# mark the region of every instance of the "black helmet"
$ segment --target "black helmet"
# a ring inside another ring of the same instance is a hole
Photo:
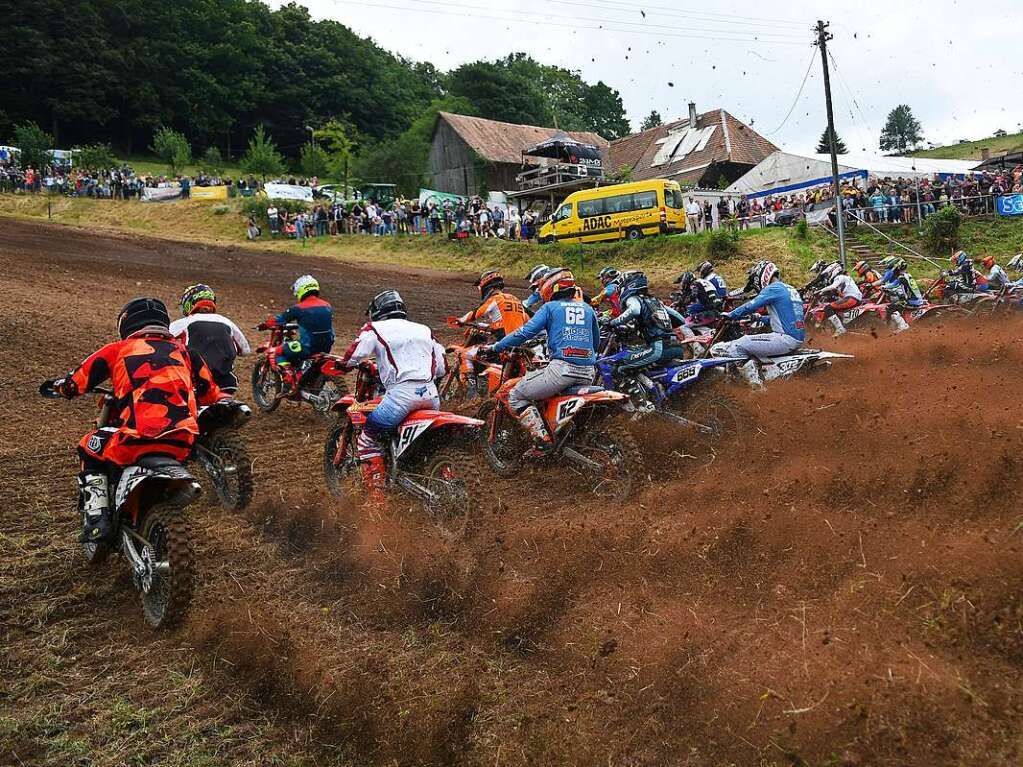
[[[709,274],[711,274],[713,270],[713,263],[709,261],[704,261],[697,266],[695,270],[700,276],[702,278],[707,278]]]
[[[598,274],[598,279],[602,285],[606,286],[617,279],[620,275],[620,271],[612,267],[604,267]]]
[[[688,292],[691,288],[695,277],[694,273],[690,271],[686,271],[679,275],[673,283],[679,286],[679,292],[684,293]]]
[[[380,321],[385,319],[398,318],[405,319],[407,315],[407,309],[405,303],[399,293],[393,289],[387,289],[376,295],[369,304],[366,313],[372,321]]]
[[[125,339],[131,335],[147,327],[158,326],[165,330],[169,328],[170,320],[167,309],[163,302],[156,298],[146,297],[138,297],[126,303],[120,311],[117,318],[117,327],[120,338]]]

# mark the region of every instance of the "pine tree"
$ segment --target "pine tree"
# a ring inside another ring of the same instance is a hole
[[[266,135],[264,127],[261,123],[256,129],[253,136],[248,145],[247,151],[241,162],[241,166],[244,171],[253,175],[260,176],[265,183],[267,177],[280,175],[284,170],[284,161],[271,138]]]
[[[816,151],[819,154],[830,154],[829,136],[830,130],[826,127],[820,138]],[[836,154],[846,154],[848,150],[841,137],[836,134]]]
[[[881,133],[879,145],[881,150],[902,154],[913,148],[923,140],[922,133],[922,127],[919,121],[915,119],[909,106],[904,104],[898,106],[889,113],[884,127]]]

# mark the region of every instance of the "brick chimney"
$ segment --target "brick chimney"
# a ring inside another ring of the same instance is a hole
[[[694,102],[689,102],[688,106],[689,114],[689,127],[695,129],[697,126],[698,118],[697,117],[696,106]]]
[[[982,160],[986,161],[986,160],[990,159],[990,149],[987,147],[981,147],[981,156]]]

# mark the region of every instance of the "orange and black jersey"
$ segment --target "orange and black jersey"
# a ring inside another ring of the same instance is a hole
[[[213,380],[211,372],[201,357],[168,333],[144,332],[107,345],[95,352],[68,376],[65,393],[70,397],[82,394],[106,380],[111,380],[119,411],[119,426],[127,435],[145,440],[179,439],[198,434],[197,403],[212,404],[224,396]]]
[[[501,291],[495,291],[489,295],[479,307],[460,318],[461,323],[469,323],[479,321],[486,323],[488,330],[496,335],[499,339],[514,332],[524,325],[527,319],[526,312],[520,299],[509,293]]]

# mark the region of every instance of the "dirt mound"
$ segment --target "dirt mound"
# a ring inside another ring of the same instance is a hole
[[[244,326],[254,324],[282,296],[293,274],[308,268],[337,289],[340,328],[354,329],[379,276],[366,269],[247,252],[243,279],[230,251],[77,236],[71,243],[45,227],[4,226],[0,255],[15,305],[4,320],[3,362],[11,373],[1,475],[10,500],[4,511],[0,579],[5,717],[0,720],[0,762],[122,764],[241,763],[341,763],[418,765],[1019,764],[1023,718],[1023,620],[1020,488],[1023,423],[1014,399],[1023,368],[1021,317],[952,322],[893,337],[850,336],[826,346],[857,355],[816,377],[775,384],[765,393],[734,392],[751,423],[740,438],[707,447],[653,421],[634,426],[649,461],[650,480],[630,503],[609,507],[579,493],[571,470],[529,469],[514,481],[487,481],[489,502],[469,540],[456,546],[439,538],[422,509],[396,500],[378,514],[325,494],[319,469],[326,426],[306,409],[288,406],[253,419],[245,433],[255,456],[257,499],[243,515],[204,505],[193,509],[202,579],[192,619],[178,635],[156,637],[145,629],[118,565],[88,575],[73,551],[72,445],[92,415],[91,405],[42,402],[31,387],[106,339],[120,301],[141,288],[125,281],[126,264],[141,264],[144,288],[170,298],[182,285],[211,273]],[[445,283],[394,274],[429,316],[453,313],[464,301]],[[32,450],[24,450],[24,434],[38,432]],[[51,704],[61,699],[59,728]]]

